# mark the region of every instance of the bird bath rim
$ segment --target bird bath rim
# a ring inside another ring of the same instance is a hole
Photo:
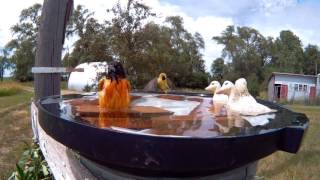
[[[288,128],[307,129],[309,125],[309,121],[305,114],[292,111],[292,110],[282,105],[268,101],[259,99],[256,99],[258,102],[268,106],[272,106],[277,109],[282,109],[288,111],[293,115],[302,117],[306,121],[303,126],[295,125],[289,125],[282,127],[269,129],[266,131],[255,134],[230,135],[224,136],[226,135],[220,136],[222,135],[211,137],[202,137],[190,136],[168,135],[147,134],[139,133],[128,133],[117,130],[109,127],[105,128],[98,127],[88,124],[83,123],[76,121],[72,121],[74,123],[96,129],[101,129],[110,131],[114,133],[121,134],[129,134],[135,136],[148,136],[158,138],[163,138],[194,139],[223,139],[247,137],[265,134],[268,134]],[[130,94],[134,93],[141,94],[169,95],[188,96],[195,97],[208,98],[212,97],[212,94],[208,93],[187,92],[173,91],[169,93],[165,93],[154,91],[148,91],[132,90]],[[39,105],[42,100],[49,98],[54,98],[71,97],[75,99],[88,96],[97,96],[97,92],[89,92],[87,93],[79,93],[63,95],[56,95],[44,97],[38,100],[37,104],[40,109],[45,111],[49,114],[54,117],[60,118],[66,121],[70,121],[62,117],[58,117],[54,114],[47,110],[43,107]]]
[[[271,129],[267,132],[237,136],[194,137],[173,137],[145,135],[121,132],[110,128],[99,128],[91,125],[69,120],[63,119],[42,106],[41,102],[49,98],[59,99],[60,98],[72,98],[94,95],[94,93],[86,93],[88,94],[58,95],[41,98],[37,103],[38,109],[39,123],[41,127],[46,133],[57,141],[78,152],[83,156],[88,158],[103,165],[135,174],[139,174],[147,176],[168,177],[196,177],[200,175],[207,175],[225,172],[258,160],[269,155],[278,150],[294,153],[298,151],[309,123],[308,118],[303,114],[293,112],[283,107],[273,103],[268,103],[273,107],[286,110],[296,116],[291,116],[297,119],[303,120],[304,124],[300,126],[290,126],[277,129]],[[176,92],[168,94],[192,96],[211,97],[211,94],[187,93],[181,93]],[[136,93],[142,93],[142,91],[133,91]],[[154,94],[163,94],[154,92]]]

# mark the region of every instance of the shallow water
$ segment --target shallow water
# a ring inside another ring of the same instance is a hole
[[[213,103],[211,97],[188,96],[180,95],[168,95],[137,93],[133,93],[130,108],[118,110],[99,109],[97,98],[96,94],[90,95],[66,96],[62,98],[50,98],[42,101],[41,103],[44,108],[63,119],[82,123],[99,128],[111,128],[115,130],[130,133],[150,135],[171,136],[206,137],[229,136],[255,134],[263,133],[275,129],[282,128],[286,126],[293,125],[294,115],[291,111],[285,109],[279,108],[276,113],[268,114],[252,117],[241,116],[228,112],[224,105]],[[274,109],[277,107],[270,107]]]

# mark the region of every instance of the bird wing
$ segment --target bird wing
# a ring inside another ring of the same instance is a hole
[[[275,111],[266,106],[262,104],[258,103],[245,103],[241,102],[239,103],[235,103],[238,105],[236,105],[237,107],[236,108],[239,113],[243,115],[255,116],[268,113],[274,112]]]
[[[146,91],[157,91],[157,78],[155,78],[153,79],[147,83],[147,84],[144,88],[143,90]]]

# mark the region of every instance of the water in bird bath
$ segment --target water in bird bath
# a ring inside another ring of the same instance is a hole
[[[132,93],[130,108],[117,110],[99,108],[97,97],[96,95],[83,95],[78,98],[72,98],[48,99],[41,104],[46,108],[52,107],[58,109],[61,118],[68,120],[86,124],[98,128],[107,128],[122,132],[129,133],[157,136],[202,137],[232,136],[239,135],[245,135],[249,133],[265,132],[271,129],[284,127],[291,124],[290,114],[283,110],[275,113],[258,116],[241,116],[228,113],[225,107],[219,104],[215,104],[210,97],[159,94],[141,93]],[[278,122],[274,119],[285,119]]]

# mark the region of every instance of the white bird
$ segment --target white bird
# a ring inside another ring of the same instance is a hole
[[[241,98],[240,97],[240,101],[242,101],[246,103],[257,103],[257,102],[250,94],[247,87],[247,83],[246,79],[242,78],[239,78],[239,79],[235,81],[235,87],[237,91],[238,91]]]
[[[219,82],[217,81],[213,81],[204,89],[207,91],[209,91],[213,93],[214,94],[213,97],[213,102],[216,103],[227,104],[228,100],[228,96],[224,94],[216,94],[216,91],[221,88],[221,86]]]
[[[229,96],[227,105],[227,109],[233,112],[238,113],[241,115],[250,116],[255,116],[268,113],[275,112],[275,110],[269,108],[259,103],[252,97],[248,91],[247,86],[246,80],[242,78],[241,78],[236,81],[236,85],[229,81],[225,81],[220,89],[216,91],[216,94],[224,94]]]

